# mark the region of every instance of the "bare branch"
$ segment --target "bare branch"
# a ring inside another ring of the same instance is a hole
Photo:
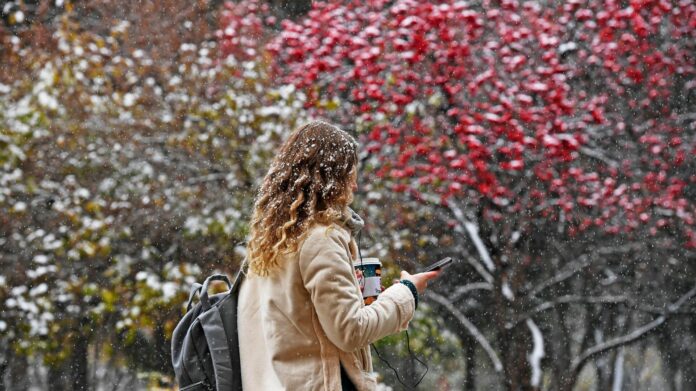
[[[600,255],[622,254],[629,253],[635,251],[640,251],[645,248],[645,244],[640,242],[629,243],[624,245],[618,246],[609,246],[601,247],[597,248],[595,252]]]
[[[591,296],[569,295],[559,297],[554,300],[548,301],[538,305],[528,312],[523,314],[514,322],[508,325],[507,328],[509,329],[523,321],[530,318],[535,314],[551,309],[562,304],[578,303],[593,304],[614,304],[630,302],[630,299],[626,296],[621,295],[619,296]]]
[[[657,315],[663,315],[666,309],[657,307],[645,305],[639,305],[631,296],[623,295],[613,296],[609,295],[605,296],[593,296],[565,295],[538,305],[531,310],[521,315],[513,322],[505,326],[509,329],[541,312],[554,308],[559,305],[576,303],[591,304],[625,304],[634,310]],[[673,315],[694,315],[696,312],[687,308],[681,310],[681,304],[672,310],[666,310]]]
[[[580,370],[586,361],[595,356],[603,353],[614,348],[626,345],[638,340],[649,332],[653,331],[663,324],[672,313],[676,312],[681,306],[696,296],[696,285],[693,288],[675,302],[669,305],[666,312],[652,321],[638,328],[627,334],[604,342],[596,345],[586,350],[574,359],[571,364],[571,372],[577,375]]]
[[[462,259],[466,260],[488,284],[493,284],[494,280],[493,276],[492,276],[478,260],[473,257],[469,256],[468,252],[461,247],[462,246],[457,246],[456,249],[461,255]]]
[[[580,147],[579,152],[585,155],[596,159],[606,164],[611,167],[618,167],[618,163],[615,161],[609,158],[603,153],[599,151],[585,147]]]
[[[462,210],[451,201],[448,205],[450,210],[454,215],[456,219],[465,229],[469,235],[485,265],[490,273],[496,269],[488,251],[485,246],[478,233],[478,226],[466,218]]]
[[[477,249],[484,263],[490,272],[495,271],[495,266],[491,258],[489,253],[480,237],[478,233],[478,226],[472,222],[464,222],[465,228],[469,234]]]
[[[674,303],[669,306],[668,307],[668,313],[673,313],[677,311],[684,304],[695,296],[696,296],[696,286],[693,287],[693,288],[678,300]]]
[[[454,302],[460,299],[469,292],[476,290],[492,290],[493,288],[492,284],[487,282],[478,282],[476,283],[472,283],[461,286],[458,287],[450,297],[451,301]]]
[[[494,280],[493,276],[489,273],[486,270],[482,264],[472,257],[465,257],[466,260],[486,281],[487,283],[491,284],[495,281]]]
[[[639,339],[639,338],[663,324],[666,319],[666,315],[662,315],[647,324],[636,329],[630,333],[623,336],[612,339],[594,346],[588,349],[572,361],[571,366],[571,373],[577,373],[583,364],[592,357],[611,349],[628,344]]]
[[[680,114],[677,118],[677,121],[680,122],[696,121],[696,113],[686,113],[681,115]]]
[[[581,256],[580,260],[572,263],[564,270],[550,279],[542,283],[536,287],[530,292],[530,296],[534,296],[550,286],[557,284],[571,277],[583,269],[591,264],[591,258],[585,256]]]
[[[439,304],[451,313],[467,330],[481,346],[487,354],[492,362],[497,373],[498,372],[502,372],[503,368],[502,363],[488,341],[472,322],[467,319],[465,315],[461,312],[448,300],[444,297],[431,291],[427,293],[427,297]]]

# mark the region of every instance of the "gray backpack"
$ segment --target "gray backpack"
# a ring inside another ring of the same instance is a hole
[[[240,271],[232,285],[226,275],[214,274],[207,278],[202,285],[197,283],[193,284],[187,305],[187,312],[177,325],[172,336],[171,346],[172,362],[176,378],[180,391],[203,391],[242,390],[237,322],[237,306],[240,286],[245,274]],[[229,286],[228,292],[208,296],[208,287],[212,281],[223,281]],[[199,296],[199,303],[192,307],[194,296]]]

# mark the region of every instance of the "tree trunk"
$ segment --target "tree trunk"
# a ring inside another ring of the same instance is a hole
[[[8,363],[5,356],[4,354],[0,362],[0,391],[4,391],[6,390],[5,383],[5,377],[7,373],[8,367]]]
[[[467,337],[462,339],[462,342],[465,346],[465,391],[472,391],[476,390],[475,368],[475,364],[476,342],[473,338],[467,336]]]
[[[529,331],[526,326],[522,323],[510,330],[505,328],[505,315],[508,311],[506,307],[510,304],[506,300],[501,293],[496,293],[496,299],[497,325],[503,364],[507,390],[512,391],[531,391],[535,389],[531,385],[531,373],[529,363],[527,358],[527,354],[531,349],[531,344]],[[498,292],[503,291],[499,287]]]
[[[681,390],[696,390],[696,360],[692,354],[686,354],[683,358],[681,369]]]
[[[596,367],[597,373],[597,379],[598,389],[603,390],[611,390],[612,380],[613,382],[615,356],[615,350],[597,358],[594,362]]]
[[[598,388],[602,390],[610,390],[613,379],[614,369],[614,363],[616,355],[616,351],[614,350],[598,357],[594,360],[597,371],[598,381]],[[602,309],[599,315],[600,324],[605,340],[612,337],[609,335],[605,335],[607,330],[616,330],[618,334],[623,334],[624,330],[624,325],[617,321],[616,317],[612,314],[612,307],[608,309]]]
[[[64,365],[52,365],[48,367],[47,381],[51,386],[51,390],[60,391],[65,390],[65,378],[66,378]]]
[[[550,321],[557,326],[549,329],[550,336],[547,340],[550,348],[547,356],[553,369],[553,376],[549,389],[553,390],[557,390],[561,389],[561,382],[568,368],[570,368],[572,351],[571,346],[571,335],[566,325],[565,320],[565,315],[577,316],[577,313],[571,313],[572,311],[566,307],[557,307],[551,312]]]
[[[616,357],[614,361],[614,369],[611,386],[611,391],[620,391],[623,389],[624,367],[624,356],[625,352],[624,348],[619,348],[618,352],[616,353]]]
[[[10,350],[8,355],[9,372],[7,390],[22,391],[28,390],[29,386],[28,375],[28,361],[26,357],[27,356],[15,354]]]
[[[531,370],[527,356],[532,347],[529,335],[529,331],[523,326],[518,326],[509,334],[511,343],[509,348],[505,355],[505,362],[506,374],[509,380],[509,391],[536,391],[537,389],[531,385]]]
[[[78,327],[76,338],[72,341],[73,345],[73,350],[70,359],[70,378],[71,390],[80,391],[85,391],[89,390],[88,377],[88,347],[89,339],[85,336],[81,334]]]

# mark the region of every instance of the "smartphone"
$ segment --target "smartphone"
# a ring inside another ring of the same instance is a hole
[[[442,269],[449,265],[454,260],[450,257],[447,257],[433,264],[426,268],[423,272],[428,272]]]

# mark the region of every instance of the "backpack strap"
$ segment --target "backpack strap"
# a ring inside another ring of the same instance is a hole
[[[211,357],[216,381],[216,389],[219,391],[232,389],[230,381],[234,374],[231,364],[230,350],[227,342],[227,338],[220,313],[217,307],[213,306],[207,311],[201,314],[198,318],[202,327]]]
[[[228,316],[228,331],[230,331],[228,338],[228,343],[230,347],[230,357],[234,376],[232,379],[232,384],[231,391],[242,391],[241,366],[237,323],[238,317],[237,307],[238,307],[240,287],[246,275],[247,269],[242,267],[235,278],[231,294],[232,306],[233,310],[231,316]]]
[[[203,311],[208,311],[211,307],[211,306],[208,294],[208,290],[209,286],[212,281],[222,281],[226,283],[229,289],[233,288],[227,276],[223,274],[214,274],[206,278],[201,288],[200,297],[199,297],[202,307]]]
[[[203,330],[210,353],[218,391],[241,390],[241,363],[239,357],[237,326],[237,305],[240,286],[244,277],[244,272],[240,270],[232,286],[226,275],[214,275],[207,278],[202,287],[200,298],[204,311],[198,318]],[[211,306],[207,296],[207,288],[210,282],[215,280],[226,282],[230,287],[233,305],[233,313],[224,315],[232,320],[230,325],[232,329],[226,332],[223,320],[218,306]]]
[[[234,283],[232,285],[232,294],[238,297],[240,286],[246,275],[247,271],[247,267],[242,267],[240,269],[235,277]]]
[[[200,294],[200,293],[202,286],[201,284],[197,283],[194,282],[191,287],[189,297],[186,308],[186,312],[190,311],[192,307],[192,303],[194,298],[197,293]]]

